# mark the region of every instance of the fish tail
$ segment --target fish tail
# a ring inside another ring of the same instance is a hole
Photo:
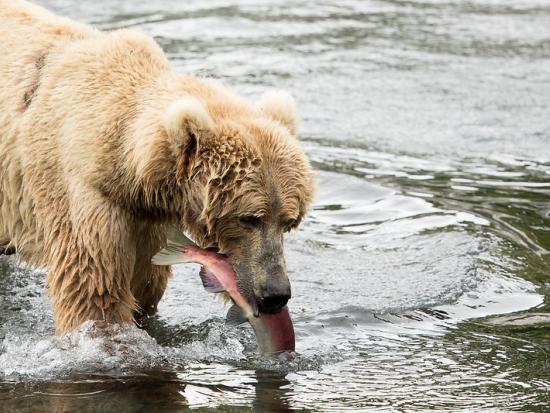
[[[179,230],[173,227],[169,227],[167,233],[167,238],[168,238],[166,247],[152,257],[151,262],[155,265],[167,266],[185,262],[182,256],[182,247],[197,245]]]
[[[175,227],[173,226],[169,226],[167,230],[167,238],[169,243],[176,244],[179,246],[193,245],[197,245],[192,240],[187,237],[184,233]]]

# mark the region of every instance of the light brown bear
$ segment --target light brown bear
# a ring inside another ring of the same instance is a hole
[[[52,14],[44,9],[21,0],[0,0],[0,175],[0,240],[5,248],[14,248],[29,264],[48,268],[47,284],[53,301],[57,333],[69,331],[87,320],[131,323],[137,313],[153,314],[166,287],[170,268],[151,266],[151,257],[165,244],[166,226],[174,224],[187,231],[202,247],[216,247],[231,258],[242,290],[267,312],[280,310],[291,296],[283,252],[283,233],[297,226],[306,212],[313,193],[313,173],[296,140],[296,119],[291,97],[281,92],[267,93],[258,105],[249,104],[214,81],[172,72],[162,51],[152,39],[136,31],[124,30],[105,33]]]

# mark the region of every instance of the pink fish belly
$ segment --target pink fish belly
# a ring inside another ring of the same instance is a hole
[[[276,314],[260,313],[259,316],[270,336],[274,352],[291,351],[295,351],[295,335],[292,321],[287,307],[286,307]]]

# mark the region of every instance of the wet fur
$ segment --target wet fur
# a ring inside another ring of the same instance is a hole
[[[294,137],[295,118],[284,98],[272,98],[258,106],[250,105],[215,82],[172,72],[161,49],[146,35],[125,29],[106,34],[50,13],[41,8],[19,0],[0,0],[0,37],[4,51],[0,56],[0,237],[3,251],[15,249],[27,263],[48,269],[47,283],[54,307],[57,332],[70,331],[88,319],[131,323],[135,313],[153,314],[170,277],[170,268],[151,266],[150,259],[165,244],[167,223],[184,227],[202,246],[215,245],[251,270],[256,265],[248,250],[262,253],[262,237],[249,234],[235,223],[235,217],[245,214],[272,216],[271,222],[292,219],[296,226],[308,208],[313,192],[312,172]],[[186,95],[195,98],[199,106],[186,103],[169,112],[173,104]]]

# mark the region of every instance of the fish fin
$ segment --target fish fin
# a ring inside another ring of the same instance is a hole
[[[225,323],[230,326],[236,326],[241,324],[247,321],[247,319],[243,314],[240,308],[235,304],[229,310],[227,314]]]
[[[156,254],[152,257],[151,262],[155,265],[166,266],[186,262],[181,253],[181,249],[169,245]]]
[[[168,266],[180,263],[187,262],[183,257],[181,251],[184,246],[196,245],[193,241],[188,238],[179,230],[174,227],[170,226],[167,231],[167,246],[155,255],[153,257],[151,261],[154,265]]]
[[[195,245],[197,244],[190,239],[180,230],[173,226],[169,226],[167,230],[167,235],[168,243],[177,244],[175,245],[184,246],[191,245]]]
[[[225,289],[219,281],[213,272],[212,272],[203,266],[200,270],[199,275],[201,279],[204,288],[207,292],[214,293],[220,293],[225,291]]]

